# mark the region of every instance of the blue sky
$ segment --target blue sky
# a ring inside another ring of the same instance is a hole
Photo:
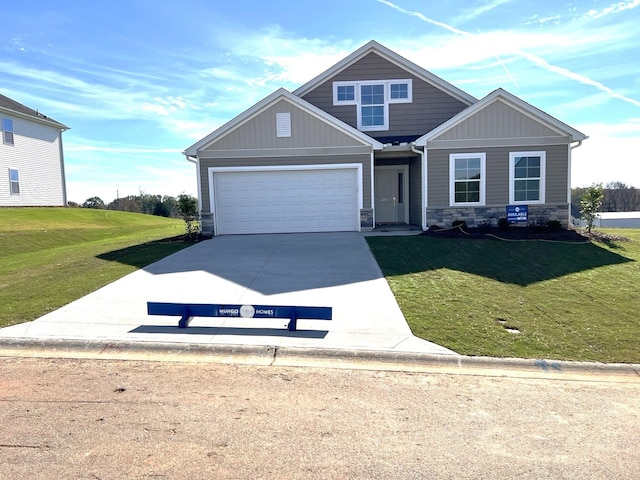
[[[79,203],[96,194],[108,203],[117,196],[144,193],[168,195],[196,194],[195,169],[180,152],[278,88],[295,89],[352,52],[372,38],[479,99],[500,86],[591,137],[573,152],[572,186],[619,181],[640,188],[640,0],[468,0],[463,2],[408,0],[219,1],[215,0],[115,0],[108,2],[25,0],[0,4],[0,92],[71,127],[64,135],[68,199]]]

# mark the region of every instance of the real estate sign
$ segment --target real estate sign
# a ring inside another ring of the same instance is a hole
[[[528,222],[528,205],[508,205],[506,208],[507,218],[508,223],[524,223]]]

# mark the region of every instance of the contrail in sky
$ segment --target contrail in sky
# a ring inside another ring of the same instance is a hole
[[[605,85],[597,81],[578,73],[573,72],[565,68],[556,66],[549,63],[541,57],[518,50],[515,53],[537,66],[546,70],[595,88],[606,93],[612,97],[640,107],[640,101],[625,96],[614,91]],[[454,27],[445,23],[434,20],[426,16],[419,12],[407,10],[387,0],[376,0],[406,15],[415,17],[427,23],[437,26],[464,37],[472,38],[476,35]],[[640,0],[634,0],[633,6]]]

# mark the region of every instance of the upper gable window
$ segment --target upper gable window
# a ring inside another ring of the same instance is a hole
[[[3,143],[13,145],[14,143],[14,138],[13,121],[8,118],[2,118]]]
[[[333,82],[333,105],[357,105],[357,128],[363,131],[380,131],[389,129],[389,103],[407,103],[412,102],[412,79],[404,80],[367,81],[349,82]]]
[[[339,85],[336,89],[336,102],[350,102],[355,100],[355,85]]]

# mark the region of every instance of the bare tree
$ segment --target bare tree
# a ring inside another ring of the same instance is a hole
[[[626,185],[626,184],[620,181],[615,181],[607,184],[604,189],[604,195],[602,207],[603,211],[613,212],[632,211],[637,210],[640,206],[640,195],[635,187]]]

